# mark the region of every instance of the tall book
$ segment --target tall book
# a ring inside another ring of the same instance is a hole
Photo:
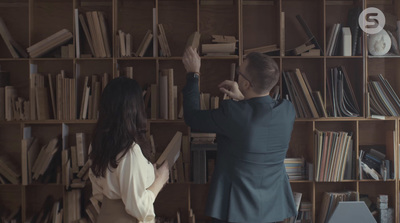
[[[302,27],[305,32],[310,40],[312,41],[310,42],[316,46],[316,48],[320,49],[321,53],[321,55],[324,55],[323,49],[319,44],[315,36],[314,35],[311,31],[307,24],[300,15],[296,15],[297,20],[298,20]]]
[[[160,117],[162,119],[168,119],[168,76],[168,69],[164,69],[160,71],[159,93]]]
[[[351,56],[352,54],[352,36],[351,31],[349,27],[342,27],[342,55],[345,56]]]

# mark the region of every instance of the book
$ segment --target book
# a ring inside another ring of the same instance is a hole
[[[201,34],[197,31],[196,31],[192,33],[189,37],[186,43],[186,45],[185,49],[189,47],[190,45],[193,48],[198,50],[199,45],[200,41]]]
[[[312,45],[313,43],[317,49],[320,49],[322,57],[324,55],[323,48],[321,48],[316,38],[311,31],[306,23],[300,15],[296,15],[297,20],[298,20],[302,27],[305,32],[311,41]]]
[[[91,35],[89,29],[87,25],[83,14],[80,14],[79,16],[79,20],[85,35],[87,41],[91,52],[93,56],[96,56]]]
[[[63,29],[42,40],[38,42],[27,48],[27,50],[32,58],[40,57],[41,56],[53,49],[57,47],[62,45],[72,39],[73,37],[72,33],[66,29]]]
[[[87,154],[88,154],[86,146],[85,135],[84,133],[76,133],[76,149],[77,161],[77,165],[80,167],[84,166],[87,159]]]
[[[159,31],[160,35],[159,33],[158,37],[162,52],[161,51],[162,55],[160,56],[169,57],[171,56],[171,52],[168,43],[168,41],[166,37],[166,32],[165,34],[164,26],[162,24],[158,24]]]
[[[178,131],[177,131],[174,136],[169,143],[160,156],[157,160],[156,162],[157,166],[161,166],[167,159],[169,166],[169,170],[172,167],[178,158],[180,154],[180,151],[182,139],[182,132]]]
[[[358,45],[361,45],[359,38],[361,34],[360,29],[360,27],[358,23],[359,15],[360,15],[362,11],[361,7],[357,7],[350,9],[348,12],[348,17],[347,24],[350,28],[350,29],[352,36],[352,45],[351,43],[352,48],[351,50],[352,54],[350,55],[355,56],[357,55],[357,49]]]
[[[236,40],[235,36],[218,35],[211,35],[212,37],[212,42],[215,43],[235,43],[239,41],[237,40]]]
[[[236,45],[236,43],[216,43],[214,44],[202,44],[202,54],[213,53],[222,53],[231,54],[235,53]]]
[[[148,30],[145,35],[136,52],[135,55],[139,57],[143,57],[143,56],[148,48],[153,38],[153,33],[152,35],[151,30]]]
[[[272,52],[280,50],[278,46],[278,44],[273,44],[271,45],[258,47],[244,50],[244,55],[246,55],[250,53],[250,52],[254,52],[265,53]]]
[[[75,46],[76,58],[80,58],[80,37],[79,20],[79,13],[78,8],[75,8],[74,11],[74,23],[75,33],[75,37],[74,42],[75,40]]]
[[[0,34],[2,37],[5,43],[5,44],[10,52],[12,57],[15,58],[19,58],[20,56],[26,58],[28,57],[27,53],[23,50],[21,46],[15,42],[10,33],[3,19],[0,16]]]
[[[351,56],[352,54],[352,36],[351,31],[349,27],[342,27],[342,49],[341,47],[342,55],[345,56]]]

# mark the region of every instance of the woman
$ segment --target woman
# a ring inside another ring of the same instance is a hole
[[[146,115],[143,102],[141,89],[136,81],[125,77],[119,77],[110,81],[104,90],[101,96],[99,108],[99,117],[94,132],[91,147],[90,159],[92,160],[92,164],[89,174],[92,184],[93,194],[97,200],[102,201],[102,207],[96,222],[140,222],[154,222],[155,215],[154,210],[153,203],[159,192],[167,181],[169,177],[168,163],[165,163],[158,169],[149,162],[150,158],[151,150],[145,136],[146,134]]]

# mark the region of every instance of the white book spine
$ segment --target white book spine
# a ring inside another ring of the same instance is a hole
[[[342,50],[343,56],[351,56],[352,54],[352,43],[351,32],[349,27],[343,27],[342,30]]]

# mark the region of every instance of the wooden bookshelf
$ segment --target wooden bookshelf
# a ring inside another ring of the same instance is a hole
[[[40,74],[51,74],[53,78],[63,69],[67,78],[76,78],[77,115],[80,110],[85,76],[108,74],[109,79],[125,74],[125,67],[133,67],[133,76],[143,88],[160,82],[159,73],[161,69],[174,68],[174,84],[178,89],[178,97],[186,82],[185,70],[181,61],[187,39],[195,30],[201,33],[200,44],[211,43],[212,34],[234,36],[238,41],[235,55],[212,57],[202,55],[200,91],[223,98],[216,86],[230,76],[231,63],[241,64],[244,58],[243,51],[252,48],[283,43],[285,48],[272,56],[282,71],[299,69],[305,73],[312,89],[320,91],[325,105],[327,104],[328,94],[326,83],[330,68],[343,65],[346,69],[360,108],[360,117],[297,118],[295,122],[287,157],[303,157],[307,163],[316,164],[314,134],[315,130],[326,131],[344,131],[352,133],[354,155],[358,158],[360,146],[380,144],[386,147],[386,156],[393,165],[394,178],[386,181],[354,178],[336,182],[322,182],[314,180],[291,180],[292,190],[303,194],[302,199],[312,202],[312,221],[317,222],[324,192],[336,192],[349,190],[368,195],[374,203],[379,194],[389,194],[389,207],[394,208],[394,222],[400,221],[399,202],[400,177],[399,170],[400,117],[387,117],[383,120],[374,119],[368,116],[366,91],[369,77],[381,74],[388,80],[396,93],[400,95],[400,57],[368,57],[366,39],[363,34],[362,54],[354,56],[326,56],[330,28],[336,23],[346,24],[348,11],[355,7],[376,7],[387,13],[400,17],[400,4],[396,1],[355,0],[199,0],[57,0],[5,0],[0,3],[0,14],[14,39],[25,49],[64,28],[72,32],[74,39],[65,44],[76,44],[75,32],[74,9],[82,13],[99,10],[104,13],[112,57],[60,58],[60,47],[39,58],[13,58],[3,40],[0,40],[0,70],[10,71],[10,85],[15,86],[19,96],[29,100],[30,65],[35,64]],[[65,127],[69,133],[62,140],[63,149],[75,144],[75,133],[82,132],[86,134],[86,146],[89,142],[96,120],[63,120],[52,119],[46,120],[0,121],[0,155],[8,155],[19,165],[23,165],[21,159],[21,141],[24,127],[31,127],[33,136],[40,139],[40,145],[47,143],[51,138],[65,134]],[[167,184],[155,202],[157,216],[174,217],[180,210],[182,222],[188,222],[189,210],[193,210],[197,220],[209,222],[210,218],[204,214],[208,184],[196,184],[189,182]],[[10,210],[22,207],[18,220],[24,223],[38,213],[47,196],[51,195],[55,199],[66,199],[65,185],[53,181],[46,184],[10,184],[0,185],[0,209],[7,206]],[[163,24],[171,53],[171,57],[161,57],[159,47],[154,56],[152,51],[143,57],[119,57],[117,32],[121,30],[132,35],[132,53],[136,51],[147,30],[153,30],[153,24]],[[177,120],[150,119],[150,109],[148,110],[148,134],[154,137],[157,157],[159,156],[177,130],[186,136],[190,135],[190,129],[181,118]],[[318,41],[325,54],[318,56],[292,56],[287,52],[309,40],[295,16],[300,14]],[[82,192],[82,217],[88,217],[84,211],[91,193],[91,186],[88,181]],[[80,54],[92,54],[82,29],[80,28]],[[284,80],[282,75],[278,84],[282,93]],[[285,12],[284,27],[281,22],[281,12]],[[360,170],[356,164],[355,174]]]

